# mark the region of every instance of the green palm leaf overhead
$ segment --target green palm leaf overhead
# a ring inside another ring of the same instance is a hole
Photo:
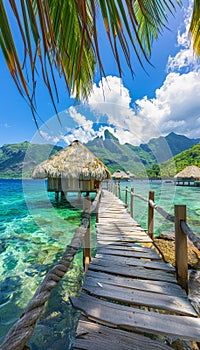
[[[133,74],[134,67],[132,67],[130,50],[131,46],[142,66],[145,59],[148,63],[151,55],[151,46],[154,39],[156,39],[167,23],[168,13],[175,13],[175,4],[181,5],[181,0],[70,0],[0,0],[0,45],[9,70],[19,91],[23,97],[27,98],[31,107],[36,123],[35,94],[37,86],[37,74],[42,75],[43,80],[46,85],[55,108],[55,102],[58,98],[57,83],[57,75],[64,77],[68,91],[76,96],[77,100],[87,98],[92,88],[96,66],[98,65],[101,75],[105,75],[99,45],[99,23],[102,22],[108,37],[113,54],[121,77],[122,69],[119,57],[119,51],[123,52],[128,66]],[[194,47],[199,55],[199,0],[194,0],[194,12],[190,29],[194,39]]]

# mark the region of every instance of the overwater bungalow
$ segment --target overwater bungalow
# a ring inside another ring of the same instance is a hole
[[[48,179],[48,191],[55,192],[58,197],[58,193],[77,192],[96,192],[99,188],[101,182],[111,179],[111,174],[105,165],[88,149],[84,146],[79,141],[75,140],[72,144],[55,154],[35,167],[32,173],[32,178],[37,179]]]
[[[127,171],[127,175],[129,175],[131,181],[132,180],[137,176],[129,171]]]
[[[113,173],[112,178],[115,180],[122,180],[126,181],[130,180],[130,175],[126,173],[127,172],[121,170],[117,170],[117,171]]]
[[[176,185],[181,186],[189,186],[191,185],[196,186],[200,186],[200,168],[194,165],[190,166],[188,166],[184,169],[174,176]]]

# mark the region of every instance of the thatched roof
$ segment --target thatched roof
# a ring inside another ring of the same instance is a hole
[[[32,178],[37,179],[42,179],[50,177],[55,178],[70,178],[82,180],[96,180],[100,181],[108,179],[111,179],[111,175],[109,171],[106,167],[97,157],[78,141],[74,141],[71,145],[60,151],[35,167],[32,173]]]
[[[130,174],[129,176],[126,172],[119,170],[117,170],[112,176],[112,178],[116,179],[120,179],[118,180],[123,179],[128,179],[126,180],[130,179]]]
[[[132,178],[134,177],[137,176],[129,171],[127,171],[127,175],[131,176],[129,177]]]
[[[189,166],[184,169],[173,177],[177,178],[200,178],[200,168],[194,165],[193,166]]]

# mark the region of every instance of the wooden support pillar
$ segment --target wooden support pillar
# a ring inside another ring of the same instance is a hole
[[[187,238],[186,234],[182,231],[181,226],[181,220],[182,220],[186,222],[186,206],[184,205],[175,205],[174,207],[175,219],[175,256],[176,274],[178,283],[179,283],[184,290],[188,293],[188,259],[187,242]]]
[[[64,199],[65,198],[65,194],[62,190],[61,192],[61,199]]]
[[[86,272],[88,268],[91,258],[90,238],[90,216],[89,212],[91,204],[91,200],[90,200],[89,196],[88,196],[84,198],[83,203],[83,214],[85,217],[86,221],[88,224],[88,225],[83,238],[83,261],[84,271]]]
[[[133,193],[134,195],[134,187],[131,188],[130,203],[130,214],[133,219],[134,214],[133,216],[133,209],[134,197]]]
[[[58,203],[59,197],[59,191],[55,191],[55,199]]]
[[[78,192],[78,200],[80,203],[81,199],[81,192]]]
[[[128,186],[126,186],[125,193],[125,204],[128,204]]]
[[[148,204],[148,234],[151,239],[153,239],[154,235],[154,208],[149,205],[151,204]],[[149,191],[149,200],[150,200],[154,201],[154,191]]]

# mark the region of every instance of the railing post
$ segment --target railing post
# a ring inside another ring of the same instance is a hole
[[[151,239],[153,239],[154,235],[154,208],[151,207],[149,202],[148,207],[148,234]],[[149,191],[149,200],[150,200],[154,201],[154,191]]]
[[[133,207],[134,193],[134,187],[132,187],[131,190],[130,205],[130,214],[133,219]]]
[[[126,186],[125,195],[125,203],[127,206],[128,202],[128,186]]]
[[[120,182],[118,182],[118,196],[120,200],[121,198],[121,193]]]
[[[98,202],[96,206],[96,223],[100,222],[99,221],[99,208],[102,192],[102,188],[99,188],[99,191],[101,191]]]
[[[88,268],[91,258],[90,239],[90,216],[89,212],[91,204],[91,201],[89,197],[85,197],[83,201],[83,211],[84,211],[83,215],[85,215],[87,222],[88,220],[88,225],[86,229],[85,228],[85,233],[83,239],[83,261],[84,271],[86,272]]]
[[[182,231],[181,226],[181,220],[186,222],[186,206],[184,205],[175,205],[174,209],[175,217],[175,260],[176,270],[177,280],[181,287],[186,290],[187,294],[188,292],[188,261],[187,242],[187,238],[186,234]]]

